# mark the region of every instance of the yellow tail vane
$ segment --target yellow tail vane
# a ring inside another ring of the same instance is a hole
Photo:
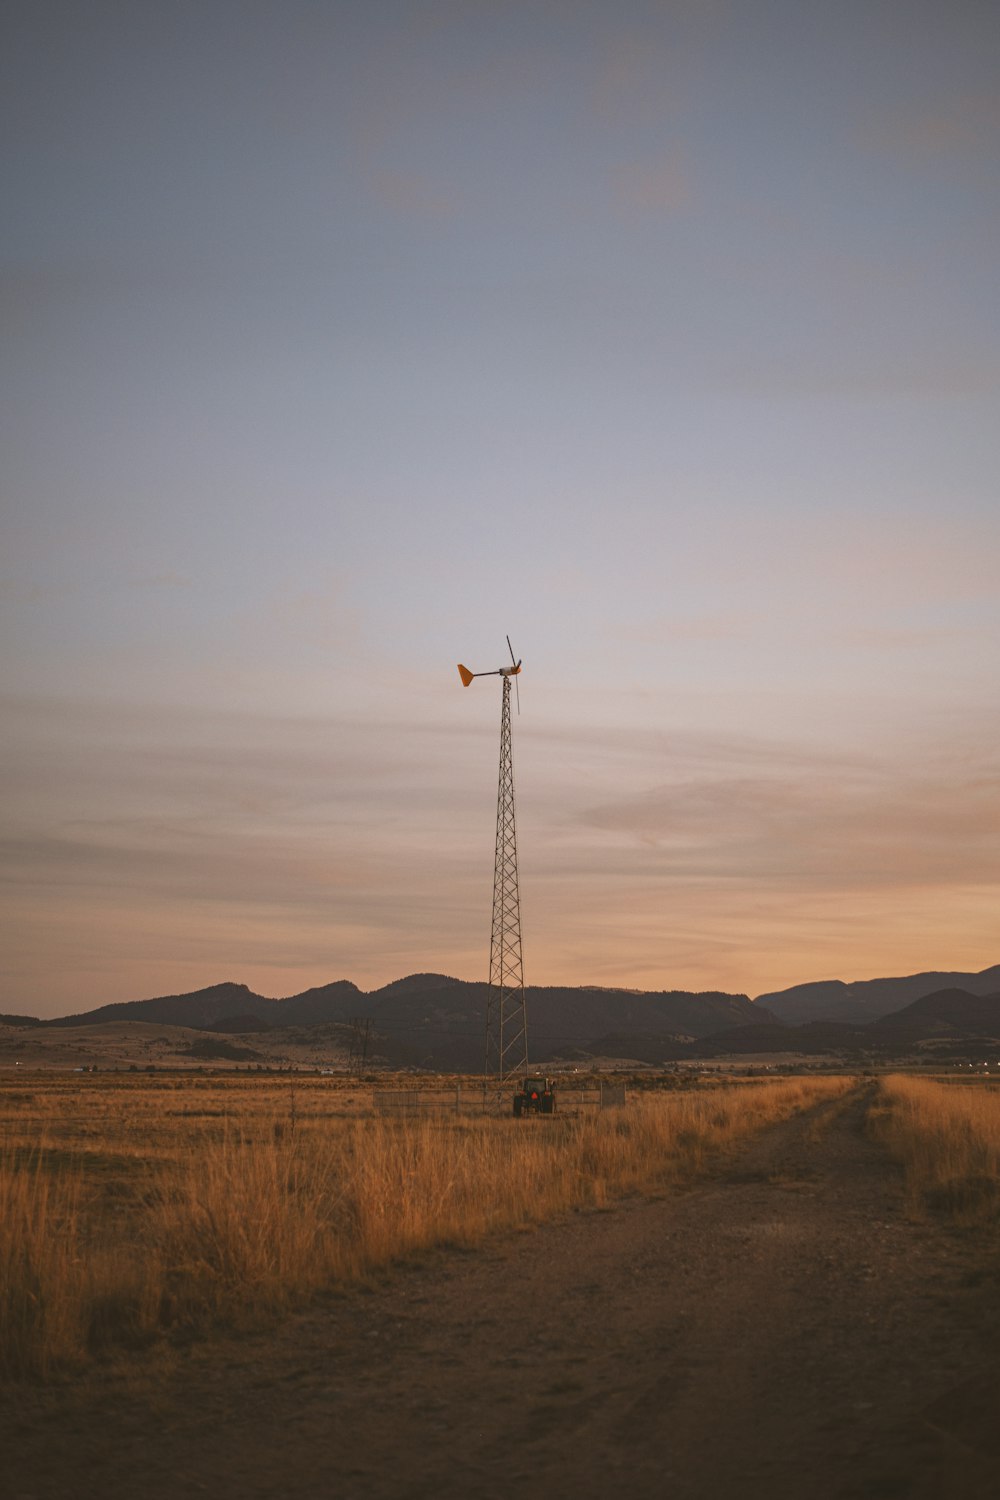
[[[462,681],[465,686],[469,686],[473,679],[474,674],[470,672],[468,668],[461,664],[458,664],[458,670]]]

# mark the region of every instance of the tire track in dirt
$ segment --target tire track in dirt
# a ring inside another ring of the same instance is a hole
[[[985,1250],[981,1239],[906,1221],[896,1170],[865,1130],[870,1090],[863,1089],[767,1131],[690,1191],[622,1204],[503,1238],[474,1253],[446,1252],[291,1320],[273,1335],[227,1340],[94,1372],[77,1386],[22,1396],[0,1422],[7,1490],[14,1500],[116,1500],[209,1494],[276,1500],[414,1500],[427,1495],[507,1500],[514,1487],[585,1500],[626,1485],[631,1500],[806,1497],[810,1500],[975,1500],[998,1493],[991,1448],[1000,1414],[998,1280],[976,1280]]]

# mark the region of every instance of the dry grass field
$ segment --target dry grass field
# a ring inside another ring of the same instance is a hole
[[[249,1326],[324,1289],[356,1283],[392,1261],[437,1244],[473,1245],[490,1233],[690,1178],[721,1150],[802,1108],[847,1090],[847,1079],[782,1080],[635,1097],[624,1111],[580,1112],[524,1122],[452,1113],[399,1121],[374,1115],[370,1090],[333,1079],[49,1074],[23,1075],[0,1086],[0,1370],[9,1379],[79,1365],[111,1345],[139,1347],[169,1332],[176,1336],[217,1326]]]
[[[932,1213],[943,1214],[962,1226],[986,1225],[1000,1216],[1000,1086],[982,1081],[966,1083],[893,1075],[881,1081],[878,1104],[870,1116],[875,1135],[903,1165],[908,1210],[916,1219]]]
[[[373,1090],[318,1076],[66,1075],[49,1071],[0,1082],[0,1345],[5,1363],[0,1438],[9,1493],[39,1500],[128,1500],[210,1492],[243,1500],[325,1500],[334,1491],[367,1500],[426,1494],[503,1500],[516,1485],[597,1500],[616,1482],[638,1500],[715,1500],[723,1493],[761,1500],[808,1491],[817,1500],[906,1495],[909,1500],[992,1500],[1000,1390],[1000,1267],[995,1250],[998,1091],[991,1082],[888,1078],[683,1082],[670,1090],[636,1089],[625,1108],[600,1112],[567,1086],[556,1117],[517,1122],[472,1113],[473,1086],[439,1088],[433,1109],[411,1118],[380,1115]]]

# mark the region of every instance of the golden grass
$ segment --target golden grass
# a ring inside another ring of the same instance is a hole
[[[700,1172],[714,1155],[760,1128],[851,1087],[847,1079],[825,1078],[758,1083],[632,1099],[626,1109],[527,1121],[451,1115],[400,1121],[364,1114],[367,1099],[311,1080],[298,1084],[244,1081],[53,1083],[33,1093],[0,1093],[0,1369],[8,1378],[76,1365],[112,1344],[139,1345],[166,1332],[254,1322],[325,1289],[350,1285],[403,1257],[442,1244],[472,1245],[494,1231],[532,1224],[575,1208],[597,1207],[623,1194],[682,1181]]]
[[[872,1127],[877,1136],[902,1163],[909,1211],[916,1217],[924,1217],[928,1210],[943,1212],[962,1226],[993,1222],[1000,1213],[1000,1090],[983,1083],[965,1086],[893,1074],[881,1081],[877,1106],[871,1113]]]

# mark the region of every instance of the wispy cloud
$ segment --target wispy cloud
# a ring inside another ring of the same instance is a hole
[[[373,191],[394,211],[405,217],[433,220],[445,220],[454,216],[458,206],[458,198],[453,188],[447,188],[424,174],[381,168],[370,174]]]
[[[482,971],[492,868],[494,728],[301,718],[8,700],[2,895],[9,941],[5,1008],[52,1010],[234,976],[284,994],[339,974],[371,985],[424,966],[475,976]],[[943,911],[977,911],[978,894],[1000,888],[1000,769],[991,739],[970,731],[917,763],[728,734],[538,725],[519,743],[521,844],[526,943],[533,981],[663,983],[759,990],[809,973],[776,969],[808,934],[824,953],[857,939],[873,906],[894,912],[886,943],[931,899]],[[46,951],[44,977],[31,958]]]
[[[995,160],[1000,133],[1000,102],[995,93],[954,93],[886,108],[858,125],[857,138],[862,147],[875,152],[892,155],[912,166],[953,168],[956,159],[986,162]]]
[[[956,775],[902,775],[887,765],[864,775],[815,771],[812,775],[702,778],[652,789],[641,797],[601,804],[582,813],[583,824],[615,837],[619,848],[642,850],[643,866],[660,878],[675,881],[709,877],[825,891],[861,890],[884,885],[899,888],[928,884],[1000,882],[1000,764],[988,757],[983,765]]]
[[[613,178],[614,199],[619,208],[631,213],[650,214],[665,214],[674,213],[689,206],[693,197],[689,171],[679,150],[676,149],[656,159],[623,164],[615,172]]]

